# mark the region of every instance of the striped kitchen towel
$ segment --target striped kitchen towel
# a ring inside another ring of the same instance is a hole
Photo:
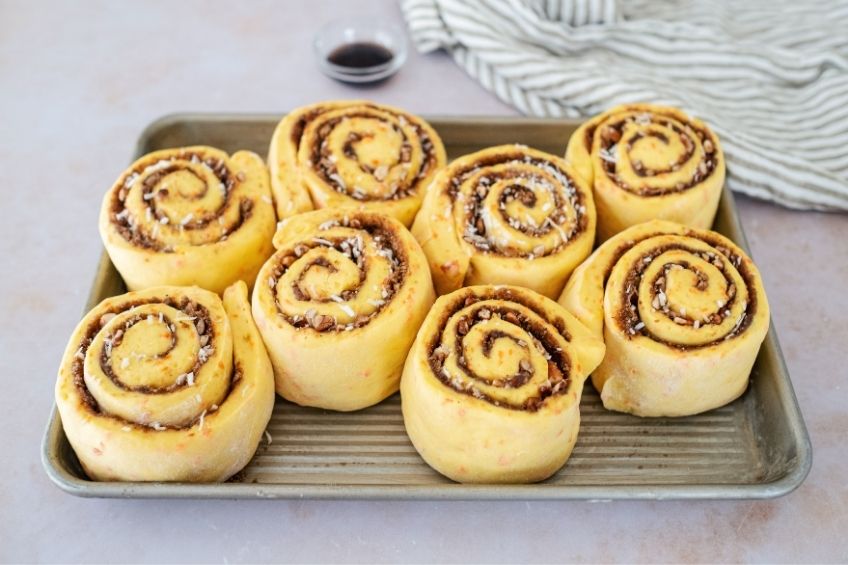
[[[643,101],[678,106],[706,121],[722,139],[728,162],[728,185],[733,190],[795,208],[848,211],[848,2],[777,0],[673,0],[662,2],[648,0],[419,0],[402,0],[402,8],[417,49],[424,52],[445,48],[464,69],[497,96],[528,115],[585,118],[618,104]]]

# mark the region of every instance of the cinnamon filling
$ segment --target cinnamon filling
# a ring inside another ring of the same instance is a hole
[[[215,336],[215,331],[206,308],[185,297],[179,300],[166,296],[163,300],[152,299],[128,301],[105,313],[98,319],[90,322],[71,365],[74,386],[85,409],[100,417],[109,418],[133,429],[149,432],[190,429],[202,419],[218,410],[220,406],[214,405],[184,426],[159,426],[155,427],[130,421],[102,411],[96,400],[86,386],[84,375],[84,357],[94,338],[111,318],[118,314],[142,305],[161,303],[182,311],[189,317],[195,318],[193,322],[201,338],[201,351],[211,355],[211,349]],[[100,366],[113,383],[121,389],[148,394],[166,394],[187,386],[187,382],[177,382],[165,388],[142,386],[129,387],[116,378],[112,369],[110,356],[104,347],[99,360]],[[136,323],[144,322],[147,318],[139,316],[132,318],[107,338],[112,347],[117,346],[125,332]],[[243,372],[242,367],[236,362],[222,404],[242,380]],[[201,352],[193,367],[194,374],[207,360]],[[163,317],[171,328],[173,322]],[[172,335],[172,349],[174,344]]]
[[[401,242],[388,223],[380,217],[362,215],[329,221],[319,226],[319,230],[328,229],[339,225],[365,231],[378,246],[378,254],[388,259],[391,266],[390,275],[383,283],[380,305],[367,315],[357,315],[352,323],[340,324],[333,316],[319,314],[313,309],[307,309],[304,314],[290,315],[283,311],[279,302],[275,301],[279,315],[297,329],[308,328],[321,332],[328,331],[349,331],[365,326],[387,306],[407,278],[408,258]],[[297,261],[311,249],[319,247],[332,248],[348,257],[359,268],[359,284],[355,287],[341,292],[337,300],[332,298],[313,298],[301,285],[301,281],[311,268],[327,269],[329,275],[336,271],[335,267],[323,257],[316,258],[303,268],[298,278],[291,283],[292,294],[298,301],[324,303],[341,301],[346,302],[357,296],[366,277],[368,260],[361,237],[346,236],[312,237],[295,245],[286,253],[282,254],[268,282],[272,293],[284,273]]]
[[[627,118],[602,124],[595,128],[587,128],[587,146],[591,152],[591,143],[589,139],[593,140],[596,132],[600,134],[600,156],[604,173],[621,188],[631,193],[646,197],[657,196],[685,191],[701,183],[716,170],[718,163],[715,153],[716,142],[710,132],[688,124],[689,128],[697,135],[706,155],[699,163],[694,175],[687,182],[680,182],[671,188],[661,188],[647,184],[636,187],[631,186],[622,180],[616,173],[616,167],[621,149],[620,143],[625,125],[637,120],[640,116],[628,116]],[[657,123],[672,130],[680,139],[685,151],[666,168],[648,169],[638,159],[631,162],[634,173],[641,178],[647,178],[678,171],[684,164],[694,157],[695,142],[687,131],[674,123],[675,117],[645,112],[641,116],[645,116],[646,123]],[[633,143],[644,137],[653,137],[668,145],[669,138],[661,132],[649,131],[636,133],[624,150],[630,151]]]
[[[319,128],[317,135],[319,142],[312,147],[310,158],[316,172],[324,182],[340,193],[360,201],[398,200],[409,196],[417,191],[421,180],[426,177],[435,165],[436,161],[435,147],[427,132],[412,116],[402,115],[397,116],[404,120],[414,129],[424,155],[423,162],[411,184],[398,184],[394,186],[391,196],[384,198],[369,195],[353,187],[348,187],[340,175],[336,163],[336,158],[331,153],[326,140],[335,127],[347,119],[358,117],[372,119],[382,118],[366,111],[370,109],[384,113],[388,110],[368,104],[357,106],[356,111],[328,121]],[[292,140],[299,149],[304,131],[308,124],[325,112],[325,108],[318,108],[300,118],[293,129]],[[394,124],[390,124],[394,131],[404,137],[397,162],[402,165],[410,163],[412,152],[412,144],[401,128]],[[342,154],[351,159],[355,159],[356,155],[353,147],[356,142],[366,138],[368,134],[351,133],[345,142]],[[360,170],[364,173],[375,177],[379,181],[386,177],[381,171],[362,163],[358,163]]]
[[[671,115],[646,111],[638,115],[601,123],[596,126],[586,128],[584,142],[587,151],[591,153],[596,133],[600,138],[600,154],[602,167],[606,176],[622,189],[630,193],[648,197],[685,191],[701,183],[712,174],[719,165],[715,154],[718,143],[710,132],[696,127],[690,123],[686,124],[697,135],[706,155],[698,164],[696,171],[688,181],[678,183],[672,188],[662,188],[645,185],[634,187],[623,181],[616,173],[616,165],[621,149],[620,143],[625,125],[634,121],[644,125],[651,123],[657,123],[674,131],[684,146],[684,151],[676,161],[661,169],[648,169],[644,164],[637,160],[632,161],[633,172],[640,178],[648,178],[677,171],[695,155],[695,142],[686,130],[675,124],[681,118]],[[634,135],[630,142],[631,144],[645,137],[652,137],[667,145],[670,141],[664,133],[647,130]],[[632,144],[622,149],[628,151],[632,150]]]
[[[469,395],[507,409],[533,412],[539,410],[549,397],[565,394],[570,387],[570,363],[551,332],[549,326],[526,316],[516,308],[510,307],[509,303],[520,304],[547,319],[546,313],[540,310],[536,304],[515,295],[508,289],[497,289],[484,296],[471,295],[457,298],[440,320],[439,328],[428,344],[428,360],[431,371],[443,384],[460,393]],[[500,339],[510,339],[519,347],[528,351],[535,347],[548,361],[548,379],[539,387],[535,394],[519,405],[494,398],[474,386],[475,381],[500,388],[519,388],[527,386],[533,375],[533,366],[525,359],[520,361],[517,373],[505,379],[492,379],[478,373],[466,362],[463,339],[476,324],[485,322],[496,317],[522,329],[531,336],[533,344],[499,330],[486,331],[481,347],[483,355],[490,356],[494,343]],[[449,351],[440,343],[448,323],[455,314],[450,313],[464,310],[456,324],[456,336],[454,350],[458,366],[466,380],[448,374],[444,367]],[[561,336],[570,341],[571,337],[566,330],[563,319],[547,320]],[[474,308],[475,303],[490,300],[500,300],[508,303],[501,305],[482,305]]]
[[[225,197],[218,211],[227,209],[231,204],[236,183],[242,181],[243,177],[239,175],[233,175],[224,161],[195,152],[175,152],[174,156],[160,161],[168,163],[143,177],[141,187],[145,213],[149,222],[153,222],[153,227],[150,231],[135,218],[125,204],[130,186],[149,168],[157,164],[147,160],[126,172],[119,183],[120,188],[113,194],[110,210],[110,218],[117,232],[127,241],[138,247],[166,253],[174,252],[172,248],[158,240],[156,232],[160,226],[168,223],[168,217],[157,208],[155,195],[168,195],[168,188],[161,188],[154,192],[154,188],[162,179],[175,172],[182,171],[202,180],[186,163],[201,163],[210,169],[219,182]],[[202,216],[189,218],[180,224],[180,228],[186,230],[196,230],[205,228],[214,221],[221,218],[220,213],[209,213]],[[243,199],[239,201],[239,216],[235,223],[227,228],[222,240],[226,238],[226,234],[237,230],[251,215],[253,202],[247,199]],[[202,193],[181,197],[193,200],[199,199],[211,189],[206,185]]]
[[[446,193],[454,203],[461,186],[473,175],[484,168],[507,163],[536,167],[550,173],[565,189],[567,201],[559,190],[551,190],[554,201],[550,215],[539,225],[509,217],[505,205],[517,199],[529,208],[537,204],[537,195],[528,187],[518,184],[507,187],[501,193],[498,206],[501,219],[513,229],[534,237],[544,236],[555,230],[559,232],[560,243],[550,250],[541,244],[528,252],[505,245],[500,245],[488,236],[484,219],[482,203],[487,196],[493,184],[499,180],[517,179],[547,184],[550,180],[540,175],[528,174],[518,170],[493,173],[480,177],[479,182],[465,207],[465,229],[461,237],[482,252],[495,253],[508,257],[524,257],[530,259],[555,254],[588,228],[584,195],[574,188],[574,183],[568,174],[554,163],[531,157],[519,152],[488,156],[465,168],[457,170],[451,180]],[[564,228],[567,216],[563,209],[570,205],[575,211],[576,225]]]
[[[688,234],[704,241],[716,249],[717,253],[693,249],[682,244],[672,244],[661,246],[639,257],[625,279],[623,287],[623,303],[627,306],[615,315],[618,325],[629,339],[638,335],[646,336],[659,343],[683,350],[697,349],[714,345],[742,334],[750,325],[756,312],[757,302],[753,279],[741,256],[722,245],[719,241]],[[687,269],[694,273],[697,279],[696,290],[705,291],[708,284],[707,275],[686,260],[664,264],[661,272],[651,282],[651,304],[654,309],[663,313],[666,318],[678,325],[697,328],[720,324],[731,315],[732,308],[739,296],[733,280],[728,273],[727,260],[737,269],[748,289],[748,302],[744,306],[743,313],[729,333],[718,339],[703,344],[689,345],[668,342],[654,335],[641,320],[638,311],[638,290],[644,272],[652,261],[664,252],[675,249],[685,251],[710,263],[724,275],[728,294],[717,305],[717,311],[704,319],[697,319],[687,315],[685,311],[675,311],[669,307],[666,291],[666,282],[670,271],[676,269]],[[629,242],[611,264],[616,264],[622,254],[639,242]],[[611,271],[610,267],[604,278],[604,287]],[[658,234],[653,234],[638,240],[643,241]]]
[[[136,316],[127,320],[123,326],[104,339],[105,346],[100,355],[99,364],[105,375],[118,387],[124,390],[149,394],[165,394],[191,385],[185,380],[178,380],[169,386],[161,388],[149,386],[129,386],[122,382],[114,373],[111,360],[111,351],[121,343],[124,334],[135,324],[149,320],[149,317]],[[201,350],[190,372],[195,376],[211,354],[209,343],[214,343],[214,331],[209,314],[206,308],[187,299],[177,302],[169,298],[162,302],[179,310],[190,318],[194,318],[192,321],[200,338]],[[159,320],[168,326],[170,333],[170,344],[167,350],[154,356],[158,358],[165,357],[176,345],[176,333],[174,321],[164,315]]]

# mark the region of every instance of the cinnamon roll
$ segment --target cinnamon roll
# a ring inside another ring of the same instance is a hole
[[[294,110],[282,119],[272,137],[268,160],[278,216],[282,219],[311,209],[332,207],[367,210],[387,214],[409,226],[419,208],[426,188],[437,171],[446,164],[446,155],[441,139],[432,127],[420,118],[397,108],[365,101],[352,100],[323,102]]]
[[[266,167],[259,156],[242,150],[230,156],[220,150],[202,146],[155,151],[140,158],[123,172],[103,200],[99,222],[101,237],[112,261],[122,276],[129,290],[137,290],[159,285],[197,285],[220,294],[226,287],[239,280],[252,284],[260,267],[273,251],[271,243],[276,224]]]
[[[401,383],[402,410],[406,429],[416,449],[430,466],[449,478],[462,482],[517,483],[543,480],[558,470],[567,461],[577,438],[580,418],[579,407],[584,381],[604,355],[604,343],[555,302],[528,289],[508,286],[471,286],[440,297],[423,324],[406,362]]]
[[[397,391],[403,362],[417,331],[434,300],[434,294],[426,260],[419,246],[401,223],[387,216],[363,211],[328,209],[303,214],[287,219],[273,239],[277,251],[262,268],[253,295],[253,312],[274,366],[277,392],[283,397],[298,404],[343,411],[357,410],[374,404]]]
[[[505,145],[486,149],[457,159],[439,173],[430,187],[412,230],[428,258],[436,289],[439,294],[448,293],[465,285],[486,284],[512,284],[526,287],[556,299],[573,269],[590,254],[594,240],[596,215],[592,195],[585,182],[558,157],[520,145]]]
[[[670,220],[697,228],[707,229],[712,226],[725,178],[725,160],[720,141],[707,125],[675,108],[645,104],[630,104],[615,107],[591,119],[574,132],[567,147],[566,160],[592,185],[598,213],[598,234],[601,241],[633,225],[655,219]]]
[[[87,475],[96,480],[121,481],[223,481],[242,469],[253,456],[269,420],[274,402],[272,368],[250,314],[246,284],[240,281],[224,291],[223,301],[216,294],[196,287],[159,286],[106,299],[85,315],[75,330],[64,353],[55,390],[56,401],[66,435]]]
[[[729,403],[745,391],[754,361],[769,328],[769,307],[758,269],[748,256],[730,240],[717,233],[663,221],[651,221],[626,229],[599,247],[590,258],[573,273],[559,302],[606,342],[607,353],[592,378],[606,408],[643,416],[683,416],[703,412]]]

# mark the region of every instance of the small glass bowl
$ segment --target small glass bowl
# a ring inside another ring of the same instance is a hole
[[[313,45],[320,69],[325,75],[343,82],[363,84],[382,80],[396,73],[406,60],[407,54],[407,42],[403,31],[394,24],[378,18],[369,18],[359,17],[332,21],[321,28],[316,34]],[[372,43],[382,46],[392,53],[392,59],[385,63],[367,67],[353,67],[334,64],[328,59],[332,52],[341,47],[357,43]]]

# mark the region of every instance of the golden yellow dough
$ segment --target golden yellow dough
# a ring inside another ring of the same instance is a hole
[[[714,231],[700,230],[665,221],[651,221],[629,228],[604,243],[574,273],[558,301],[607,344],[606,357],[591,377],[607,409],[645,416],[683,416],[703,412],[729,403],[745,392],[752,366],[769,327],[769,307],[758,269],[740,247]]]
[[[253,312],[274,367],[277,393],[296,404],[343,411],[357,410],[377,403],[397,391],[403,363],[417,331],[434,300],[434,293],[425,257],[416,241],[401,223],[385,215],[351,210],[328,209],[298,215],[285,221],[273,240],[277,251],[262,268],[253,295]]]
[[[230,155],[210,147],[196,146],[156,151],[142,157],[125,170],[104,197],[99,220],[101,237],[112,261],[131,291],[162,285],[199,286],[220,294],[230,285],[243,279],[251,287],[260,267],[273,251],[271,242],[276,224],[267,169],[259,156],[246,150]]]
[[[558,297],[571,271],[591,253],[595,235],[596,212],[589,186],[561,158],[520,145],[503,145],[482,150],[457,159],[437,175],[413,224],[412,231],[428,258],[436,290],[441,295],[467,285],[486,284],[510,284],[527,287],[552,298]]]
[[[269,420],[274,402],[273,374],[270,362],[250,314],[246,284],[240,281],[225,290],[223,300],[214,293],[195,287],[157,287],[105,299],[85,316],[75,330],[63,355],[55,391],[56,400],[64,430],[87,475],[95,480],[209,482],[226,480],[244,467],[255,452]]]
[[[277,213],[281,219],[316,208],[330,207],[366,210],[390,215],[409,227],[419,207],[426,189],[436,172],[446,164],[446,155],[442,142],[435,130],[422,119],[398,108],[361,100],[325,101],[296,109],[282,119],[272,137],[268,160]]]
[[[668,220],[703,229],[711,228],[725,179],[725,160],[720,141],[707,125],[675,108],[645,104],[629,104],[615,107],[587,121],[570,137],[565,159],[592,185],[598,214],[598,235],[601,242],[631,226],[654,219]]]
[[[527,289],[508,286],[471,286],[440,297],[422,325],[405,365],[401,385],[402,410],[406,429],[416,449],[431,467],[453,480],[466,483],[518,483],[540,481],[552,475],[565,464],[576,442],[580,420],[579,407],[584,381],[604,356],[604,344],[554,301]]]

